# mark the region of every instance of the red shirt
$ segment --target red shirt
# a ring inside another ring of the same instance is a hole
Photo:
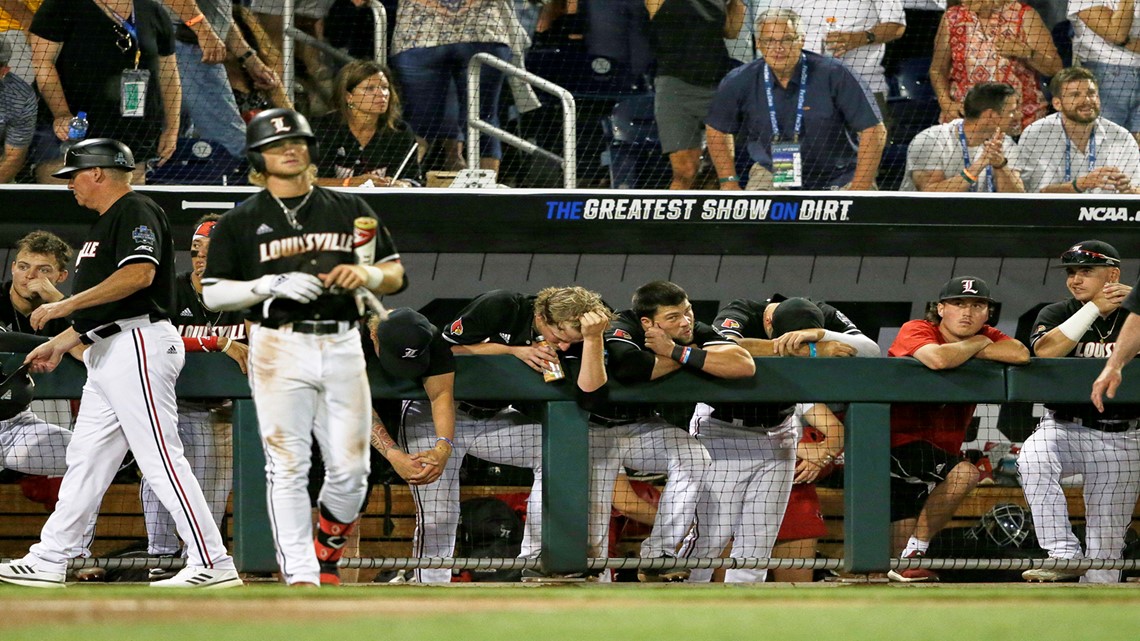
[[[891,408],[890,429],[890,444],[891,448],[917,441],[924,441],[955,455],[960,453],[965,434],[975,412],[976,404],[949,404],[916,403],[912,404],[893,404]],[[905,323],[888,351],[888,357],[910,357],[920,348],[928,344],[941,345],[947,342],[939,330],[938,325],[925,320],[913,320]],[[1013,339],[1009,336],[987,324],[978,332],[995,342]]]

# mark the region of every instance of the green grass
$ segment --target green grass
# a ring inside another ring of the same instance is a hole
[[[416,587],[381,586],[303,592],[274,585],[251,585],[244,589],[215,592],[185,592],[157,595],[146,587],[80,586],[54,592],[0,587],[0,637],[6,641],[65,639],[87,641],[188,641],[330,639],[375,639],[525,641],[567,640],[602,641],[808,640],[863,641],[977,639],[1052,641],[1121,640],[1140,638],[1140,592],[1136,586],[1089,587],[1079,586],[798,586],[615,586],[531,587],[508,586]],[[35,617],[15,626],[11,616],[18,612],[36,612]]]

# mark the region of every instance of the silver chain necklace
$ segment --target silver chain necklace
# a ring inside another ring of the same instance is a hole
[[[301,230],[302,226],[297,220],[296,215],[299,210],[304,207],[314,192],[311,186],[308,192],[297,206],[293,208],[287,207],[281,199],[271,192],[270,195],[281,208],[290,226],[297,230]]]

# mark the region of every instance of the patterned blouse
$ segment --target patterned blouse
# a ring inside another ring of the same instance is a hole
[[[1008,84],[1017,89],[1020,95],[1023,128],[1047,114],[1047,105],[1038,78],[1037,72],[1022,61],[1001,56],[996,51],[994,44],[1000,39],[1024,38],[1023,19],[1027,11],[1034,11],[1031,7],[1011,1],[984,20],[961,4],[947,10],[944,17],[948,31],[951,56],[950,81],[951,97],[961,103],[970,88],[979,82],[1000,82]]]
[[[392,48],[392,55],[411,49],[462,43],[494,43],[511,44],[510,27],[514,6],[512,0],[402,0],[399,4]]]

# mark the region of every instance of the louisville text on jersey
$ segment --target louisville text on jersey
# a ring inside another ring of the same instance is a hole
[[[1115,348],[1116,343],[1086,342],[1079,342],[1072,353],[1074,357],[1087,358],[1107,358],[1111,356]]]
[[[353,248],[353,233],[348,233],[321,232],[319,233],[309,233],[283,238],[261,243],[259,247],[260,262],[265,262],[304,253],[316,251],[345,252],[351,252]]]

